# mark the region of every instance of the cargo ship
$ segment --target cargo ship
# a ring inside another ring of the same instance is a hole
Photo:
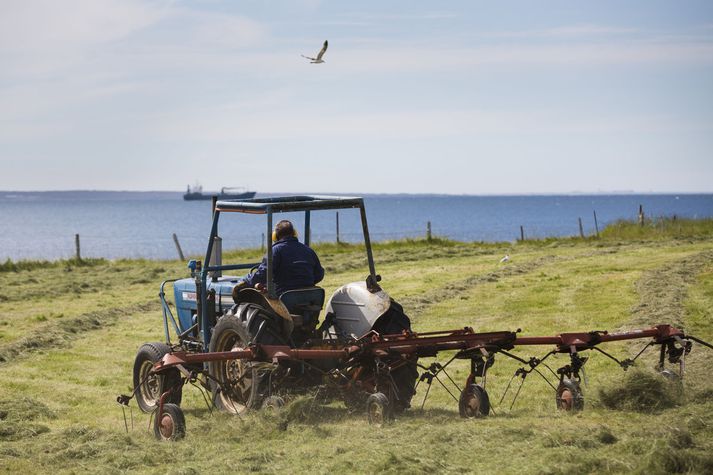
[[[203,193],[202,186],[198,185],[192,187],[189,185],[186,192],[183,196],[184,200],[194,201],[195,200],[210,200],[213,196],[217,196],[220,199],[248,199],[253,198],[257,193],[253,191],[248,191],[244,188],[230,187],[225,187],[221,188],[220,192],[210,193]]]

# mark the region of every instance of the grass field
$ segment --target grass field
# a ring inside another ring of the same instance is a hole
[[[489,373],[488,388],[495,412],[486,419],[460,419],[456,402],[435,384],[423,411],[420,407],[424,392],[420,386],[411,409],[381,430],[368,425],[363,414],[351,414],[338,402],[316,407],[306,398],[298,399],[280,415],[256,413],[238,417],[208,411],[198,390],[187,388],[184,392],[188,436],[178,443],[158,443],[147,428],[149,417],[133,408],[133,428],[127,434],[116,395],[130,392],[132,363],[140,344],[163,339],[157,291],[162,279],[187,275],[185,264],[177,261],[99,260],[89,262],[5,263],[0,269],[0,471],[11,473],[114,473],[135,472],[158,473],[335,473],[340,472],[437,473],[483,472],[488,473],[713,473],[713,351],[696,345],[688,358],[682,393],[652,372],[658,355],[651,351],[626,374],[603,355],[592,352],[588,361],[585,412],[573,414],[557,412],[552,391],[536,374],[526,379],[516,404],[510,409],[511,393],[501,405],[497,403],[518,364],[501,357]],[[495,244],[413,241],[376,244],[375,259],[384,289],[404,305],[416,332],[472,326],[478,331],[522,329],[526,335],[547,335],[576,330],[622,330],[669,322],[704,340],[713,341],[713,222],[648,223],[644,228],[622,222],[604,231],[600,239],[561,239]],[[324,244],[317,248],[327,272],[323,285],[328,295],[343,283],[364,279],[367,270],[361,247]],[[643,345],[610,344],[607,349],[621,357],[632,356]],[[226,261],[257,260],[258,250],[227,253]],[[467,377],[465,363],[450,373],[460,383]],[[522,357],[545,353],[540,349],[517,349]],[[502,265],[499,260],[507,253],[511,259]]]

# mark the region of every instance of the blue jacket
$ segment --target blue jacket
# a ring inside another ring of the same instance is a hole
[[[324,278],[324,271],[316,254],[311,248],[299,242],[296,237],[288,237],[274,243],[272,248],[273,256],[273,278],[278,296],[288,290],[314,286]],[[258,283],[266,284],[267,268],[267,257],[264,257],[256,272],[245,277],[246,283],[251,287]]]

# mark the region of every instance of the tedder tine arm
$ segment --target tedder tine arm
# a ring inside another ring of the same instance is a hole
[[[686,339],[691,340],[707,347],[710,349],[713,349],[713,345],[696,337],[687,335],[685,338]]]

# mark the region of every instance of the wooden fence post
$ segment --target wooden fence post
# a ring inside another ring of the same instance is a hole
[[[525,240],[524,229],[522,225],[520,225],[520,241],[524,241]]]
[[[75,234],[75,247],[76,259],[77,261],[81,261],[80,242],[80,238],[79,234]]]
[[[579,227],[580,238],[584,239],[585,236],[584,235],[582,222],[581,217],[578,217],[578,221]]]
[[[261,243],[260,247],[262,253],[263,252],[265,251],[266,238],[265,240],[265,233],[263,232],[261,236]]]
[[[176,233],[173,233],[172,237],[178,253],[180,261],[185,261],[185,258],[182,250],[177,236]]]
[[[640,203],[639,209],[638,218],[639,225],[642,226],[644,225],[645,216],[644,214],[643,207]]]
[[[599,233],[597,217],[595,209],[593,212],[594,216],[594,220],[596,233],[596,237],[599,238]]]
[[[340,237],[339,218],[339,213],[337,210],[336,215],[336,243],[339,244],[340,242]]]
[[[428,242],[432,241],[432,232],[431,223],[429,220],[427,223],[426,238]]]

